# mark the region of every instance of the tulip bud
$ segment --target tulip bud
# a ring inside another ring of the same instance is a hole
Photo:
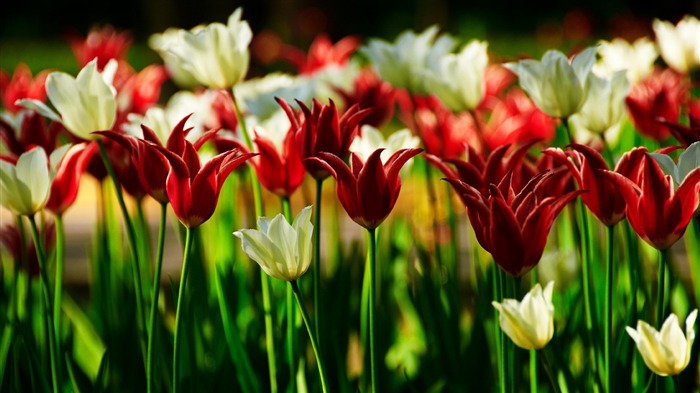
[[[311,206],[306,206],[297,216],[291,225],[287,221],[281,213],[271,219],[262,216],[258,220],[259,229],[243,229],[232,233],[241,239],[244,252],[252,259],[257,262],[266,274],[283,281],[295,281],[304,274],[310,266],[312,254],[312,243],[313,225],[311,221]]]
[[[554,327],[553,323],[554,307],[552,303],[552,295],[554,282],[550,281],[543,291],[539,283],[519,302],[514,299],[504,299],[502,303],[493,301],[492,305],[499,311],[499,323],[501,328],[516,345],[526,350],[543,348],[553,337]]]
[[[626,327],[627,332],[636,343],[642,357],[648,368],[660,376],[671,376],[676,375],[683,371],[689,363],[691,355],[691,348],[695,337],[694,326],[698,311],[697,309],[688,314],[685,324],[685,337],[680,327],[677,316],[673,313],[665,320],[659,332],[646,322],[639,320],[636,331],[630,327]]]

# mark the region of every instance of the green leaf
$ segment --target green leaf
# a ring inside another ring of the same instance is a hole
[[[73,342],[73,355],[77,364],[91,381],[94,381],[98,374],[100,362],[103,357],[106,350],[105,345],[87,316],[83,311],[68,294],[64,294],[62,308],[73,327],[75,338]]]

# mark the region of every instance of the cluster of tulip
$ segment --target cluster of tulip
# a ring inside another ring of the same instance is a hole
[[[570,57],[551,49],[542,58],[500,63],[490,61],[487,42],[472,40],[456,53],[457,39],[433,26],[420,33],[405,31],[394,42],[348,37],[334,44],[325,35],[317,38],[306,53],[274,40],[256,41],[239,8],[223,23],[155,34],[148,43],[165,61],[136,72],[123,58],[131,42],[129,35],[104,27],[70,43],[82,68],[76,77],[57,71],[33,75],[21,64],[12,75],[0,74],[3,116],[0,122],[0,202],[17,220],[2,227],[3,273],[1,310],[0,385],[3,391],[209,391],[227,386],[234,391],[485,391],[516,392],[527,375],[530,391],[645,391],[653,381],[656,391],[689,391],[700,382],[694,328],[700,296],[700,85],[693,77],[700,69],[700,21],[688,16],[677,24],[655,20],[656,39],[602,41]],[[93,276],[88,307],[78,306],[62,283],[67,238],[62,217],[75,202],[86,171],[99,183],[101,197],[92,253]],[[172,308],[161,293],[168,211],[175,215],[182,246],[181,280],[172,283]],[[331,201],[322,202],[324,182],[333,177],[339,206],[367,233],[367,262],[340,234],[346,227]],[[246,80],[252,55],[290,62],[299,74],[274,73]],[[155,257],[143,206],[153,200],[161,206]],[[412,187],[412,209],[397,209],[403,180]],[[161,88],[169,80],[181,89],[162,105]],[[281,214],[267,218],[270,197],[281,203]],[[573,275],[565,271],[568,254],[576,261]],[[292,196],[305,203],[294,216]],[[688,314],[683,334],[676,314]],[[647,271],[658,253],[657,275]],[[310,183],[316,199],[303,192]],[[466,214],[455,208],[457,196]]]

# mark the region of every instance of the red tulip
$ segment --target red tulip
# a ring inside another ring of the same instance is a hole
[[[646,153],[646,148],[640,146],[625,154],[622,159],[628,163],[629,167],[635,169],[624,176],[618,173],[610,171],[604,171],[605,175],[618,187],[627,205],[627,217],[630,224],[637,234],[645,241],[656,249],[663,250],[672,246],[684,233],[690,221],[693,217],[700,201],[700,167],[690,171],[676,190],[672,176],[665,175],[656,161]]]
[[[197,227],[209,219],[215,210],[221,188],[229,174],[240,165],[256,154],[250,153],[242,153],[237,149],[219,154],[202,165],[195,147],[187,140],[180,154],[162,147],[157,148],[170,163],[171,169],[167,177],[166,185],[167,195],[175,214],[183,225],[189,228]]]
[[[17,157],[35,146],[40,146],[49,154],[57,148],[59,135],[68,133],[60,122],[50,122],[47,127],[45,119],[35,111],[31,110],[25,110],[20,115],[20,119],[19,130],[15,130],[14,126],[9,123],[0,117],[0,138],[8,152]]]
[[[129,156],[133,165],[134,171],[138,175],[137,179],[144,192],[160,203],[167,204],[169,200],[166,190],[166,181],[171,169],[169,161],[159,150],[163,148],[181,156],[187,151],[186,147],[191,144],[195,150],[195,154],[218,130],[206,132],[192,144],[185,139],[191,128],[185,129],[185,125],[191,114],[182,118],[173,129],[164,146],[153,130],[142,124],[143,139],[111,131],[97,132],[114,141],[130,152]]]
[[[427,153],[443,159],[452,159],[461,157],[466,149],[465,144],[472,146],[478,146],[479,142],[472,125],[473,121],[469,113],[455,114],[435,97],[424,97],[416,96],[412,98],[406,93],[398,95],[401,112],[399,116],[402,122],[420,138]]]
[[[458,180],[467,184],[487,195],[490,184],[500,184],[505,177],[512,173],[515,180],[512,185],[517,192],[530,180],[530,176],[522,181],[521,171],[524,158],[529,148],[538,142],[534,140],[509,151],[510,145],[504,145],[493,150],[485,161],[473,148],[467,145],[467,160],[455,159],[442,159],[437,156],[426,154],[425,156],[428,161],[442,171],[447,178]]]
[[[350,57],[356,50],[360,44],[358,36],[348,36],[341,39],[334,45],[329,37],[325,34],[319,34],[313,41],[309,47],[307,55],[303,50],[289,45],[282,45],[279,53],[279,57],[295,66],[300,74],[311,74],[329,65],[337,65],[341,66],[346,64]]]
[[[662,119],[656,119],[662,124],[668,126],[671,133],[684,147],[687,147],[693,143],[700,141],[700,99],[697,99],[688,103],[688,115],[689,123],[688,127],[677,122],[669,121]]]
[[[159,99],[162,85],[168,79],[168,75],[164,66],[160,65],[149,65],[140,71],[131,73],[123,84],[119,89],[117,102],[119,107],[118,111],[125,114],[132,113],[145,114],[147,110],[157,104]]]
[[[273,193],[279,196],[289,197],[303,182],[305,171],[296,141],[294,132],[290,128],[285,137],[280,152],[274,142],[263,133],[255,131],[255,137],[254,141],[258,149],[259,155],[251,160],[256,172],[261,185]]]
[[[581,196],[584,203],[593,214],[604,224],[609,227],[614,225],[625,217],[626,203],[616,184],[602,174],[609,168],[604,158],[595,150],[587,146],[578,144],[569,145],[574,150],[566,152],[560,149],[552,148],[545,150],[545,154],[551,155],[568,166],[580,189],[588,191]],[[620,173],[626,173],[627,160],[619,162],[614,171]]]
[[[660,118],[673,123],[679,120],[681,106],[688,93],[688,87],[682,76],[669,69],[660,72],[656,72],[642,82],[633,87],[626,99],[627,108],[638,131],[643,135],[659,142],[665,141],[669,136],[669,128],[656,120]]]
[[[398,198],[401,186],[399,171],[408,160],[420,153],[423,149],[401,149],[395,153],[383,164],[380,156],[383,149],[377,149],[368,158],[364,164],[357,154],[351,153],[351,165],[349,166],[340,158],[333,154],[321,152],[317,157],[308,158],[307,161],[314,161],[315,165],[325,168],[336,180],[337,185],[336,189],[340,203],[353,221],[368,229],[374,229],[380,225],[392,210]]]
[[[98,151],[98,145],[93,142],[89,143],[83,143],[72,146],[58,164],[55,177],[51,185],[50,196],[45,207],[48,210],[57,215],[62,215],[76,200],[78,193],[81,175],[84,173],[91,158]]]
[[[372,68],[364,68],[357,76],[354,82],[353,88],[349,91],[345,91],[341,89],[336,89],[342,98],[346,107],[350,107],[355,104],[358,104],[360,108],[371,108],[374,110],[362,120],[360,124],[364,125],[366,124],[378,128],[387,123],[394,115],[396,96],[396,91],[388,82],[381,80]]]
[[[19,112],[22,108],[15,104],[18,99],[35,99],[45,103],[46,99],[45,82],[48,75],[49,71],[43,71],[33,77],[30,69],[26,64],[21,63],[17,65],[11,78],[4,70],[0,70],[0,97],[2,100],[2,104],[5,110],[13,114]]]
[[[278,102],[286,113],[295,132],[297,143],[300,149],[299,153],[302,158],[317,157],[321,151],[333,154],[344,159],[348,154],[350,145],[357,134],[361,120],[369,114],[371,109],[360,109],[358,105],[354,105],[346,110],[340,118],[335,104],[331,99],[329,104],[325,105],[314,99],[311,110],[303,102],[297,101],[303,114],[302,120],[282,98],[276,98]],[[317,180],[322,180],[329,176],[325,166],[317,164],[316,160],[303,160],[307,172]]]
[[[97,58],[98,69],[100,72],[111,59],[124,59],[132,41],[131,34],[127,32],[117,32],[113,26],[107,25],[103,27],[91,29],[86,38],[82,37],[77,34],[73,34],[67,37],[68,41],[80,67],[83,67],[93,59]]]
[[[483,192],[459,179],[445,178],[460,195],[467,208],[467,212],[479,243],[485,250],[491,253],[495,262],[505,271],[514,276],[521,276],[536,266],[542,255],[549,231],[555,218],[564,207],[583,191],[572,191],[561,196],[553,185],[558,183],[557,177],[565,175],[565,172],[541,172],[530,179],[519,192],[512,187],[512,175],[506,176],[498,186],[492,183],[488,185],[488,192]]]

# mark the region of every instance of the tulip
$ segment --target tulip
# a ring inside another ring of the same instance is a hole
[[[48,71],[43,71],[33,77],[30,68],[25,64],[20,62],[15,69],[11,78],[6,74],[4,70],[0,70],[0,98],[4,109],[9,112],[15,114],[23,109],[15,103],[20,99],[34,99],[44,102],[46,98],[45,81],[48,75]]]
[[[501,304],[493,300],[492,304],[499,312],[499,325],[506,335],[519,347],[527,350],[542,349],[552,339],[554,331],[554,324],[553,320],[554,310],[552,299],[554,282],[550,281],[543,290],[538,282],[526,295],[521,302],[514,299],[504,299]]]
[[[511,145],[504,145],[493,150],[485,160],[472,148],[468,146],[467,160],[455,159],[442,159],[431,154],[424,155],[428,161],[442,171],[445,176],[450,179],[458,180],[467,184],[484,194],[488,195],[490,184],[500,185],[505,177],[509,176],[513,179],[510,184],[516,192],[521,190],[534,174],[523,173],[523,164],[527,151],[538,141],[533,140],[521,145],[516,148],[510,149]]]
[[[48,77],[46,83],[46,89],[49,99],[61,116],[60,120],[69,132],[80,138],[88,140],[95,139],[100,136],[91,133],[95,131],[110,130],[114,124],[116,116],[116,102],[114,88],[104,79],[109,77],[108,72],[102,73],[98,72],[96,60],[92,60],[81,70],[76,78],[62,72],[52,72]]]
[[[625,113],[625,99],[629,90],[629,84],[623,71],[618,71],[609,78],[598,76],[592,72],[589,76],[589,84],[588,95],[583,106],[579,112],[572,116],[571,121],[582,126],[587,131],[598,134],[604,134],[611,128],[619,126]]]
[[[626,206],[624,198],[614,182],[602,174],[604,170],[610,170],[604,158],[595,150],[587,146],[578,144],[571,144],[572,151],[566,153],[560,149],[550,148],[543,152],[566,164],[575,178],[579,188],[588,191],[581,195],[581,199],[591,212],[604,224],[610,228],[625,217]],[[625,174],[629,172],[625,164],[630,161],[624,160],[619,162],[614,172]],[[571,161],[568,157],[574,158]]]
[[[354,81],[352,89],[347,90],[337,89],[336,91],[341,97],[344,102],[344,107],[348,108],[357,103],[361,109],[368,108],[373,108],[372,112],[363,119],[360,124],[380,127],[390,121],[394,114],[395,103],[396,99],[396,91],[388,82],[381,80],[375,72],[370,68],[364,68],[359,72]]]
[[[322,152],[330,153],[344,159],[347,155],[351,144],[359,129],[359,122],[370,113],[371,109],[361,109],[356,105],[348,108],[340,118],[335,103],[331,100],[329,104],[325,105],[314,99],[310,110],[302,101],[297,101],[303,114],[302,120],[284,100],[277,98],[278,102],[287,115],[296,135],[297,143],[300,147],[300,154],[302,158],[316,157]],[[324,166],[318,166],[316,160],[305,160],[304,165],[308,173],[317,180],[325,179],[329,175]]]
[[[15,163],[0,159],[0,190],[3,197],[2,204],[14,214],[31,216],[45,207],[50,195],[52,181],[54,177],[56,164],[70,146],[66,145],[54,151],[49,158],[43,148],[35,147],[19,156]]]
[[[695,142],[700,142],[700,99],[697,99],[688,103],[688,113],[689,125],[683,125],[676,121],[670,121],[662,119],[658,120],[661,124],[668,126],[670,132],[682,145],[687,147]]]
[[[637,234],[645,241],[653,247],[659,250],[666,250],[682,237],[700,202],[700,168],[693,169],[686,175],[677,189],[671,176],[665,175],[658,163],[646,153],[646,148],[636,148],[625,154],[621,160],[629,161],[628,166],[637,169],[625,176],[608,170],[603,172],[619,189],[627,205],[627,217],[630,224]]]
[[[298,74],[313,74],[325,67],[331,65],[342,66],[346,64],[358,47],[360,42],[358,36],[348,36],[341,39],[334,45],[328,35],[324,34],[319,34],[313,40],[308,49],[308,54],[301,50],[289,45],[282,45],[279,52],[279,57],[291,63],[297,70]]]
[[[657,19],[654,20],[653,27],[662,57],[669,66],[680,73],[687,74],[700,65],[700,30],[700,21],[695,17],[687,14],[675,27],[670,22]]]
[[[0,117],[0,138],[5,146],[7,154],[17,157],[23,153],[36,146],[41,146],[49,155],[57,148],[59,141],[59,135],[66,132],[63,126],[60,122],[51,122],[47,125],[41,114],[33,110],[23,110],[13,119]]]
[[[461,196],[479,243],[486,251],[491,253],[494,260],[503,270],[514,276],[521,276],[536,266],[543,253],[549,231],[556,217],[563,208],[583,191],[572,191],[562,195],[558,186],[558,181],[561,176],[565,176],[566,172],[541,172],[532,177],[519,192],[513,185],[512,174],[504,178],[499,185],[489,184],[487,193],[481,192],[476,188],[456,178],[445,178]]]
[[[336,179],[337,184],[336,191],[341,204],[352,220],[367,229],[374,229],[380,225],[393,209],[399,195],[401,184],[399,173],[401,169],[408,160],[420,153],[423,149],[402,149],[393,154],[383,165],[381,157],[383,149],[376,149],[364,163],[356,153],[351,153],[351,165],[349,166],[339,157],[329,153],[321,152],[315,157],[308,158],[313,164],[326,170]]]
[[[434,24],[419,34],[412,31],[405,31],[399,35],[393,44],[380,39],[371,39],[367,45],[360,48],[360,52],[369,58],[370,62],[381,78],[392,84],[395,88],[403,88],[414,94],[427,94],[427,90],[424,83],[424,74],[428,69],[437,68],[437,61],[453,49],[456,43],[454,39],[445,33],[437,38],[439,27]]]
[[[494,96],[489,98],[492,108],[488,118],[482,126],[484,130],[484,137],[490,151],[504,145],[521,144],[536,139],[546,142],[552,140],[555,135],[555,126],[554,119],[542,112],[523,91],[516,87],[512,87],[502,99]]]
[[[197,227],[209,219],[214,213],[220,192],[225,180],[231,172],[247,160],[255,155],[251,153],[242,153],[237,149],[219,154],[207,162],[202,164],[194,146],[187,140],[179,155],[165,148],[159,147],[158,149],[170,163],[171,167],[166,183],[167,195],[175,214],[183,225],[189,229]]]
[[[210,88],[225,89],[230,88],[244,78],[247,73],[249,64],[249,56],[248,46],[252,38],[252,32],[247,22],[241,20],[242,9],[238,8],[229,16],[227,26],[220,23],[214,23],[201,27],[197,27],[189,31],[185,30],[178,30],[179,38],[172,40],[165,40],[160,47],[156,46],[159,52],[167,52],[168,56],[163,56],[170,68],[182,68],[185,72],[175,72],[179,75],[191,75],[198,83]]]
[[[561,118],[567,118],[580,110],[585,101],[587,94],[587,80],[594,63],[597,49],[593,46],[581,52],[570,61],[563,53],[553,50],[546,51],[541,61],[528,59],[513,63],[504,64],[505,66],[518,75],[521,87],[527,92],[540,109],[551,116]]]
[[[670,131],[666,125],[658,121],[660,118],[673,123],[679,121],[681,104],[685,100],[688,90],[688,85],[679,74],[667,69],[661,72],[656,72],[641,83],[633,87],[626,98],[626,106],[636,128],[641,134],[660,142],[665,141],[669,136]]]
[[[650,370],[661,376],[671,376],[678,375],[688,366],[691,356],[691,348],[695,338],[694,325],[698,312],[697,308],[689,314],[685,322],[685,336],[679,325],[678,317],[673,313],[668,316],[659,332],[647,323],[641,320],[638,321],[636,330],[630,327],[625,327],[628,333],[635,342],[640,353],[645,363]]]
[[[610,76],[619,71],[625,71],[628,80],[631,84],[635,84],[643,80],[651,74],[653,70],[655,61],[658,57],[658,51],[654,43],[650,41],[647,37],[641,37],[632,44],[621,38],[616,38],[609,42],[602,39],[598,44],[598,52],[600,59],[594,66],[593,70],[600,75]]]
[[[484,96],[485,74],[486,68],[488,64],[487,43],[481,41],[473,40],[463,48],[459,54],[446,54],[440,59],[438,68],[428,71],[426,75],[426,88],[438,97],[446,105],[454,111],[473,110],[478,106]]]
[[[470,115],[466,112],[455,114],[434,96],[427,97],[417,96],[410,97],[402,96],[399,101],[401,111],[400,116],[401,121],[419,137],[427,153],[446,159],[459,158],[464,154],[467,145],[475,145],[469,142],[477,136],[469,126],[473,121]]]
[[[254,142],[260,154],[251,160],[262,186],[277,195],[288,198],[303,182],[305,172],[293,129],[285,117],[286,124],[273,125],[285,130],[282,134],[282,140],[278,143],[272,134],[261,127],[256,127]]]
[[[105,26],[91,29],[86,37],[70,36],[68,40],[75,57],[81,68],[96,58],[98,70],[102,70],[111,59],[124,60],[132,41],[131,33],[125,32],[117,32],[113,26],[107,25]]]
[[[244,252],[253,260],[258,263],[265,273],[277,279],[285,281],[295,281],[307,271],[311,263],[312,251],[312,239],[313,225],[311,221],[311,206],[307,206],[296,216],[291,226],[281,213],[272,219],[265,217],[259,217],[258,222],[259,230],[253,229],[245,229],[234,232],[233,235],[241,239]]]
[[[72,146],[58,164],[55,177],[51,185],[50,196],[46,204],[46,209],[57,215],[62,215],[75,201],[77,197],[80,183],[80,178],[86,169],[91,157],[97,152],[98,148],[97,144],[93,143],[81,143]]]

